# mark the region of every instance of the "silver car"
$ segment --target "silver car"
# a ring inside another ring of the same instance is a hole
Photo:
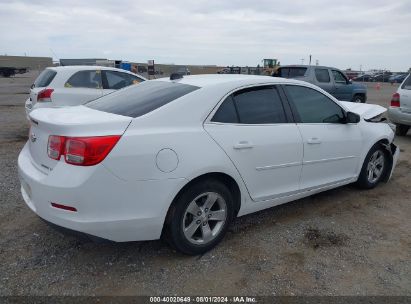
[[[396,93],[394,93],[391,102],[391,104],[388,110],[388,116],[391,122],[396,123],[396,134],[402,136],[406,135],[411,125],[411,74],[409,74],[402,83],[399,87]]]

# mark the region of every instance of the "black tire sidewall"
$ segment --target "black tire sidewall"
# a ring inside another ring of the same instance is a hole
[[[364,103],[365,101],[364,97],[360,95],[357,94],[356,96],[355,94],[352,100],[352,102],[356,103],[358,102],[355,101],[358,99],[361,101],[359,102],[358,103]]]
[[[199,182],[192,185],[188,188],[177,198],[175,203],[172,207],[171,217],[167,229],[167,238],[173,247],[183,253],[191,255],[201,254],[215,247],[223,238],[226,233],[228,228],[234,217],[234,205],[233,196],[229,189],[222,183],[216,180],[207,180]],[[205,245],[196,245],[187,240],[182,229],[182,223],[184,215],[188,205],[199,195],[206,192],[215,192],[221,195],[224,199],[226,203],[227,213],[227,219],[217,237],[209,243]]]
[[[405,136],[407,134],[410,127],[406,125],[398,124],[396,124],[396,135],[401,136]]]

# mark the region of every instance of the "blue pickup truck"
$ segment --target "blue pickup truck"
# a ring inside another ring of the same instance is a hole
[[[316,85],[329,93],[339,100],[352,102],[365,103],[367,99],[367,89],[363,84],[353,83],[349,80],[343,72],[336,68],[321,66],[295,65],[291,65],[289,66],[281,66],[274,72],[272,76],[277,77],[290,78],[305,81]]]

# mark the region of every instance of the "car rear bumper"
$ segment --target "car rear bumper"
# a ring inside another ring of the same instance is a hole
[[[390,121],[394,123],[399,124],[407,125],[411,126],[411,112],[406,112],[402,109],[399,107],[389,107],[388,110],[388,116]]]
[[[18,157],[18,167],[21,184],[21,192],[24,200],[31,210],[43,219],[56,225],[69,229],[112,241],[133,241],[158,239],[161,235],[164,220],[171,202],[181,187],[186,183],[186,179],[175,179],[132,181],[132,182],[120,180],[101,164],[96,166],[82,167],[68,165],[61,161],[48,175],[36,168],[31,158],[27,143]],[[76,208],[75,212],[56,208],[51,205],[52,202]],[[63,165],[63,169],[57,167]]]

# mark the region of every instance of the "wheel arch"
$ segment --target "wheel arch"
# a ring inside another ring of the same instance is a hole
[[[208,172],[191,179],[178,191],[170,205],[167,211],[162,231],[162,236],[164,233],[164,231],[169,222],[172,217],[173,209],[181,194],[192,185],[203,181],[211,179],[220,181],[227,186],[233,195],[235,206],[234,213],[236,217],[241,207],[241,201],[242,199],[240,186],[237,181],[233,177],[226,173],[220,172]]]
[[[364,157],[362,160],[361,164],[361,168],[364,164],[366,157],[368,153],[374,146],[379,145],[383,146],[385,148],[386,154],[388,161],[388,166],[386,170],[382,179],[382,181],[387,182],[389,179],[393,164],[393,155],[394,153],[392,145],[393,145],[389,140],[388,138],[381,138],[375,142],[369,147],[368,148],[367,153],[365,153]],[[361,173],[361,169],[360,170]]]

